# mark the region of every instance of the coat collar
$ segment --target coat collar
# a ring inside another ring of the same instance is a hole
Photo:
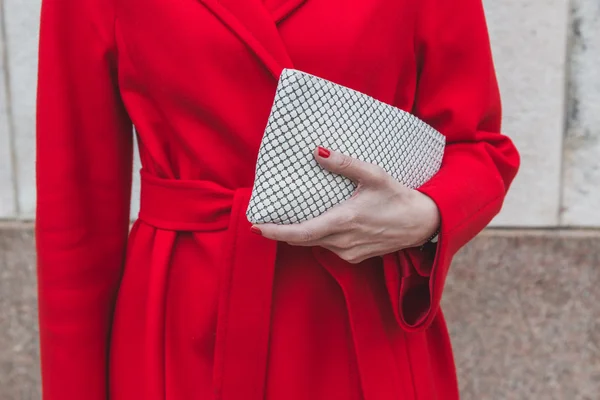
[[[277,25],[299,8],[307,0],[272,0],[267,3],[263,4],[263,0],[198,0],[203,4],[246,45],[265,66],[277,80],[284,68],[293,68],[293,64],[277,29]]]
[[[273,19],[277,25],[289,16],[301,7],[307,0],[266,0],[265,5],[271,14]]]

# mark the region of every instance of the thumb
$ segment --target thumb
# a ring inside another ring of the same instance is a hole
[[[373,164],[362,161],[339,152],[318,146],[315,150],[314,154],[317,161],[322,167],[331,172],[337,174],[342,175],[357,183],[367,184],[372,185],[380,183],[385,180],[386,174],[384,170]]]

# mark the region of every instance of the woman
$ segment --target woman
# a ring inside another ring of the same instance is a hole
[[[46,400],[271,399],[458,399],[458,393],[449,337],[438,303],[452,256],[497,214],[518,167],[519,157],[511,141],[500,133],[500,103],[481,0],[383,0],[348,3],[341,0],[43,0],[39,74],[37,158],[38,186],[37,233],[43,390]],[[345,85],[417,115],[447,136],[447,148],[440,172],[416,192],[399,185],[375,167],[328,149],[314,150],[322,166],[359,182],[358,195],[335,210],[299,226],[251,226],[244,216],[254,176],[256,156],[282,68],[296,68]],[[128,237],[132,157],[132,125],[136,126],[143,169],[140,214]],[[428,241],[440,227],[439,242]]]

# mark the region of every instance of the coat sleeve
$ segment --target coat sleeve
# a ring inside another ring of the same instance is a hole
[[[113,305],[122,269],[127,238],[132,165],[132,126],[121,102],[116,82],[114,37],[112,0],[43,0],[41,16],[38,81],[36,149],[37,188],[36,241],[38,259],[39,313],[43,390],[44,400],[107,400],[107,352]]]
[[[501,107],[484,12],[481,0],[422,0],[419,4],[415,41],[415,48],[418,64],[418,77],[414,113],[446,135],[447,145],[440,172],[418,190],[432,198],[439,208],[441,219],[440,239],[437,245],[430,245],[423,250],[412,248],[384,256],[384,269],[388,288],[398,321],[406,331],[426,329],[436,316],[449,266],[455,253],[483,229],[500,210],[507,191],[519,167],[519,155],[510,139],[501,133]]]

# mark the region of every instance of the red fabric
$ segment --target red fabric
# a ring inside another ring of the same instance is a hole
[[[439,303],[450,261],[457,250],[480,231],[499,210],[520,161],[511,140],[500,134],[500,104],[481,0],[444,1],[379,0],[348,5],[342,0],[44,0],[42,5],[38,102],[37,163],[38,184],[37,235],[43,388],[45,400],[272,399],[446,399],[459,398],[450,343]],[[297,68],[353,88],[418,115],[447,135],[448,145],[441,172],[420,189],[439,205],[443,228],[437,248],[411,249],[350,265],[324,249],[294,247],[251,235],[244,213],[252,183],[257,151],[273,99],[279,73],[286,67]],[[132,158],[132,122],[136,128],[144,171],[140,217],[127,238]]]

